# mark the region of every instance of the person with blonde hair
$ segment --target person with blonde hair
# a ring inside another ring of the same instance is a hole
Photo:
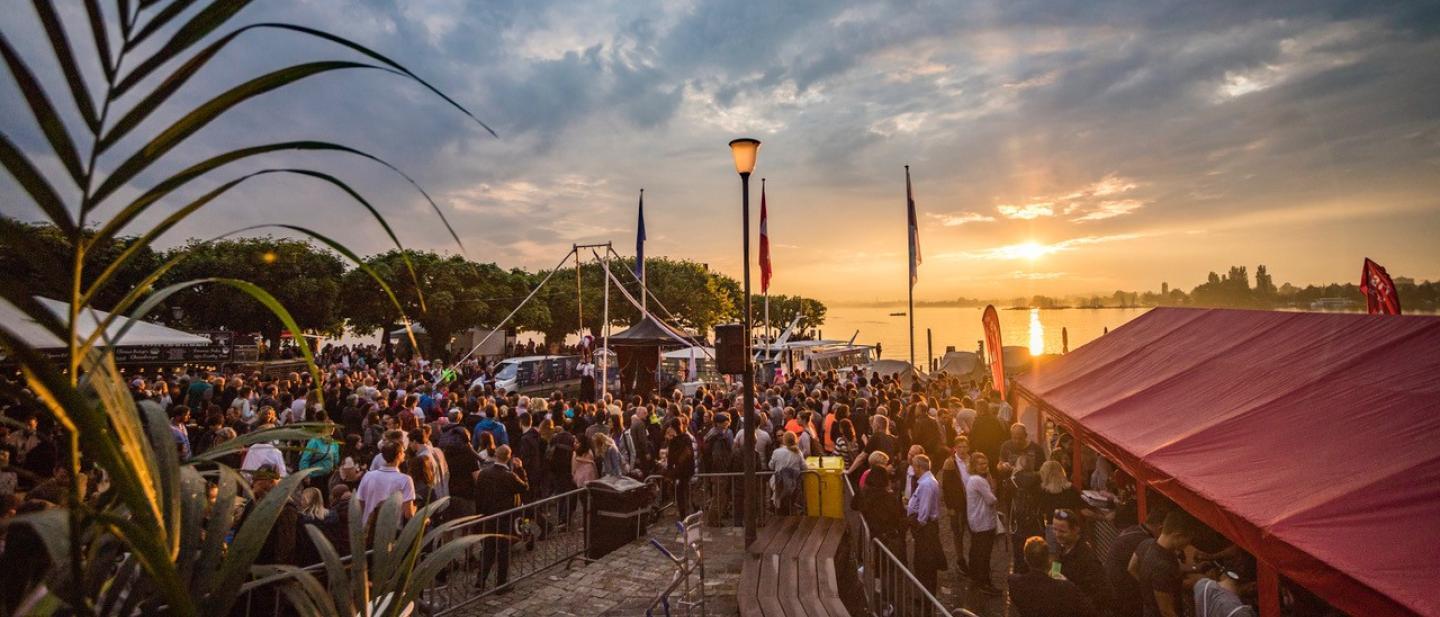
[[[799,447],[799,440],[795,433],[785,431],[781,437],[781,446],[773,452],[770,461],[770,468],[774,473],[771,478],[772,499],[778,511],[783,515],[790,514],[797,501],[803,502],[799,488],[801,475],[806,469],[805,458]]]
[[[1042,464],[1039,471],[1039,487],[1037,498],[1039,508],[1047,526],[1052,522],[1054,513],[1061,509],[1069,509],[1083,514],[1088,517],[1096,514],[1082,498],[1079,491],[1070,481],[1062,464],[1052,460]]]
[[[323,495],[320,489],[316,487],[310,487],[301,491],[299,498],[299,505],[298,509],[304,523],[321,525],[329,514],[329,510],[325,506]]]

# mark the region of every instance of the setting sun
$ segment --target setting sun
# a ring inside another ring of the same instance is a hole
[[[1015,251],[1018,256],[1033,260],[1042,257],[1050,252],[1049,248],[1035,242],[1027,242],[1015,246]]]

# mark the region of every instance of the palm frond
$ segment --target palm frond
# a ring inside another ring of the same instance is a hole
[[[177,57],[187,49],[221,26],[249,4],[251,0],[215,0],[194,16],[177,30],[170,40],[121,79],[114,89],[114,96],[118,98],[160,66]],[[134,43],[127,45],[126,49],[132,49]]]
[[[309,77],[333,71],[354,68],[369,68],[385,70],[370,64],[342,61],[323,61],[290,66],[259,76],[232,88],[201,105],[173,123],[119,165],[95,191],[88,205],[92,209],[100,204],[114,191],[124,185],[194,133],[219,117],[225,112],[244,101]]]
[[[27,103],[39,126],[61,163],[77,186],[83,189],[85,174],[75,145],[44,89],[24,61],[13,48],[4,34],[0,31],[0,53],[21,90]]]
[[[4,133],[0,131],[0,162],[46,216],[50,222],[62,231],[66,237],[72,237],[76,234],[77,228],[59,195],[48,181],[29,160],[9,139]]]
[[[279,173],[297,174],[326,181],[345,192],[367,210],[386,233],[398,249],[403,247],[385,217],[367,200],[347,184],[332,175],[305,169],[286,168],[261,170],[230,181],[209,192],[177,210],[155,225],[146,230],[144,234],[129,244],[121,254],[111,261],[82,294],[81,303],[89,303],[103,288],[129,261],[137,256],[158,237],[221,195],[242,182],[258,176]],[[306,233],[334,247],[341,253],[351,257],[362,267],[366,267],[363,262],[350,251],[328,239],[307,230]],[[418,290],[419,286],[414,270],[407,257],[405,261]],[[112,312],[122,312],[129,306],[117,305]],[[394,295],[382,281],[382,285],[393,299]],[[420,303],[423,311],[424,301],[421,295]],[[97,238],[108,237],[97,234]]]
[[[154,292],[131,313],[132,319],[124,323],[117,331],[115,338],[121,340],[131,327],[172,295],[181,291],[204,285],[219,284],[230,286],[249,295],[268,309],[290,332],[299,333],[303,331],[288,310],[266,290],[250,282],[233,278],[209,277],[176,283]],[[300,336],[296,336],[295,341],[306,363],[307,369],[315,383],[321,383],[323,379],[316,364],[309,343]],[[317,391],[317,402],[323,404],[323,394]]]
[[[99,132],[100,126],[97,110],[81,74],[64,29],[50,0],[33,0],[33,4],[48,38],[56,60],[60,67],[68,85],[73,99],[84,122],[92,133]]]
[[[206,608],[216,614],[227,614],[244,582],[249,575],[251,566],[260,553],[266,538],[285,503],[302,484],[309,470],[302,470],[289,475],[282,480],[263,497],[248,514],[235,535],[227,554],[221,564],[217,585],[209,597],[211,603]]]
[[[96,49],[100,56],[99,58],[103,73],[107,81],[113,81],[115,69],[113,65],[109,42],[109,36],[106,28],[104,15],[97,0],[84,0],[88,21]]]
[[[152,34],[162,28],[174,18],[191,6],[195,0],[175,0],[163,8],[156,14],[137,32],[133,35],[127,43],[127,49],[132,49],[139,46]],[[139,7],[142,11],[153,5],[158,0],[142,0]]]

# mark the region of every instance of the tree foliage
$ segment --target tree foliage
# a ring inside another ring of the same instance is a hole
[[[532,276],[520,270],[507,271],[494,264],[471,262],[460,256],[443,256],[432,252],[390,251],[367,259],[366,263],[380,278],[388,283],[401,300],[403,314],[390,302],[370,275],[357,269],[346,274],[341,285],[342,317],[347,320],[350,330],[359,334],[368,334],[380,329],[388,331],[402,327],[405,315],[424,328],[428,354],[444,356],[444,348],[454,334],[472,326],[492,327],[498,324],[523,298],[532,286]],[[521,324],[544,323],[549,311],[543,303],[533,303],[516,316]],[[403,256],[408,256],[415,277],[411,277]]]
[[[75,250],[74,239],[52,224],[23,222],[0,214],[0,267],[0,272],[33,294],[56,299],[68,298],[70,294],[72,258]],[[116,261],[121,254],[134,246],[137,254],[124,262],[113,278],[113,285],[100,289],[93,301],[94,308],[109,310],[161,263],[160,256],[148,246],[137,246],[138,239],[133,236],[120,236],[96,240],[94,230],[84,230],[80,237],[89,244],[86,250],[82,286],[90,287],[104,267]]]
[[[263,237],[252,237],[209,242],[192,242],[167,252],[166,257],[182,258],[161,280],[166,285],[207,277],[224,277],[248,281],[266,289],[290,310],[298,325],[308,332],[339,333],[343,325],[340,299],[341,277],[345,270],[342,260],[335,254],[304,241]],[[168,307],[181,309],[181,324],[196,329],[227,329],[242,333],[259,332],[275,349],[283,327],[271,312],[237,289],[197,286],[176,293],[165,300]]]

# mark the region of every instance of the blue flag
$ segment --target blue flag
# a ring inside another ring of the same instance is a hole
[[[639,207],[638,222],[636,242],[636,254],[635,273],[636,277],[643,281],[645,274],[645,266],[644,245],[646,237],[643,208],[643,189],[641,189],[639,201]]]

